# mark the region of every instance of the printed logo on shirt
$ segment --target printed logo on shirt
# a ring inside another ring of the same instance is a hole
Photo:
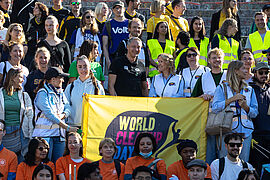
[[[6,160],[4,159],[0,159],[0,166],[5,166],[6,164]]]
[[[247,88],[244,89],[245,92],[249,92],[249,89]]]
[[[42,80],[43,79],[34,79],[34,85],[39,85]]]
[[[201,76],[199,75],[197,75],[196,74],[195,79],[197,79]]]
[[[128,31],[128,27],[123,27],[119,28],[121,27],[117,27],[115,28],[117,29],[113,28],[112,29],[115,35],[116,34],[129,33]]]
[[[170,86],[175,86],[176,84],[174,82],[170,82],[169,85]]]

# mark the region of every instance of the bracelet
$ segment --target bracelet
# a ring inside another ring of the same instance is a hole
[[[70,128],[69,124],[66,130],[68,133],[70,129]]]

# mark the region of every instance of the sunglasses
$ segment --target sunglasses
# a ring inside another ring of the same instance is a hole
[[[196,57],[197,55],[197,53],[190,53],[186,55],[188,58],[193,57],[191,56]]]
[[[75,5],[80,5],[82,3],[78,2],[73,2],[70,4]]]
[[[43,151],[45,148],[45,150],[49,150],[49,148],[45,147],[39,147],[39,149],[38,147],[39,151]]]
[[[88,19],[92,18],[93,20],[94,16],[85,16],[86,19]]]
[[[229,143],[227,144],[231,147],[236,147],[234,146],[241,147],[242,145],[242,143]]]
[[[259,75],[268,75],[269,73],[269,71],[258,71]]]

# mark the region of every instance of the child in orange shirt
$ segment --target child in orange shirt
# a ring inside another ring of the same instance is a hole
[[[124,180],[124,174],[125,170],[124,168],[124,164],[118,161],[113,159],[114,154],[117,152],[117,148],[113,139],[109,138],[105,138],[100,142],[99,147],[100,156],[103,158],[95,163],[98,163],[100,170],[100,174],[102,175],[103,179],[118,180]]]
[[[34,170],[32,177],[32,180],[55,180],[53,179],[57,180],[55,178],[55,174],[53,174],[53,171],[50,166],[43,164],[39,164]]]
[[[78,170],[81,165],[87,162],[90,163],[91,161],[87,159],[82,157],[83,153],[83,147],[82,140],[81,136],[77,133],[76,132],[72,132],[67,135],[67,137],[65,151],[62,158],[61,156],[56,162],[56,174],[59,178],[59,180],[65,180],[69,179],[69,175],[71,174],[71,178],[72,180],[76,180],[74,177],[75,165],[76,167],[76,175],[78,174]]]
[[[17,169],[16,180],[32,180],[32,175],[36,167],[41,163],[50,166],[54,173],[53,173],[55,176],[55,167],[53,162],[49,161],[48,156],[49,149],[49,145],[47,142],[47,141],[40,137],[37,137],[30,140],[28,147],[28,151],[25,156],[25,161],[19,164],[18,168]]]
[[[127,180],[132,178],[132,173],[135,168],[141,166],[146,166],[150,168],[155,170],[156,174],[153,176],[157,176],[159,177],[154,177],[162,180],[166,180],[167,176],[166,175],[166,165],[164,160],[160,159],[156,159],[150,156],[154,154],[157,149],[157,146],[156,141],[153,135],[149,133],[140,133],[137,137],[135,141],[133,156],[133,157],[127,159],[125,169],[125,174],[124,179],[128,179]]]

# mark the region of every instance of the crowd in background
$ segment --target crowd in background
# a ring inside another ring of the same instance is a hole
[[[259,179],[259,175],[264,176],[267,172],[263,166],[270,162],[270,76],[270,4],[265,4],[261,11],[254,13],[254,22],[250,28],[250,33],[244,45],[241,36],[241,24],[236,0],[223,0],[222,8],[212,15],[210,37],[206,37],[204,18],[198,16],[192,17],[189,23],[183,16],[186,10],[185,0],[152,0],[150,8],[150,18],[147,19],[137,11],[140,6],[140,0],[113,1],[111,8],[104,2],[98,3],[93,11],[89,9],[82,12],[82,0],[69,0],[70,9],[63,8],[61,0],[53,0],[53,6],[49,8],[44,4],[35,0],[14,0],[11,8],[11,0],[0,0],[0,145],[0,179],[86,179],[156,179],[169,180],[218,179]],[[112,139],[106,138],[100,142],[99,149],[101,160],[92,162],[83,156],[83,148],[81,135],[82,123],[82,102],[84,93],[99,95],[146,97],[168,97],[181,98],[199,97],[209,102],[209,112],[218,113],[230,106],[233,112],[232,129],[230,133],[211,135],[207,135],[206,161],[196,159],[197,145],[192,139],[180,140],[176,150],[182,159],[170,165],[161,159],[152,157],[158,147],[154,136],[142,131],[136,138],[133,155],[124,164],[112,158],[118,149]]]

